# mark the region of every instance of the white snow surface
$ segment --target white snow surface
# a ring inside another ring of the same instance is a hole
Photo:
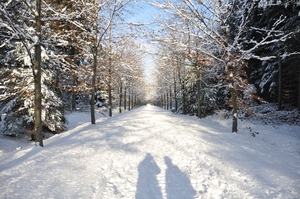
[[[272,198],[293,199],[300,198],[300,147],[299,126],[283,125],[276,126],[272,125],[254,124],[248,121],[239,122],[239,130],[238,134],[229,132],[231,120],[221,119],[215,116],[204,119],[176,114],[151,105],[147,105],[118,115],[111,118],[98,115],[97,125],[91,125],[89,121],[90,117],[88,113],[74,113],[69,116],[69,130],[64,133],[52,137],[44,141],[45,147],[35,146],[32,142],[15,141],[5,138],[0,139],[0,198],[40,198],[69,199],[79,198],[116,199],[120,198],[153,199],[181,199],[204,198],[210,199],[235,198],[247,198],[268,199]],[[249,132],[257,133],[255,137],[250,136]]]

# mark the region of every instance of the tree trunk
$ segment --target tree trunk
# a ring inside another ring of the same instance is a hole
[[[121,83],[119,91],[119,113],[122,113],[122,80]]]
[[[74,111],[76,110],[76,95],[75,91],[72,91],[72,109],[71,107],[72,111]]]
[[[173,106],[172,97],[173,97],[172,94],[172,89],[170,85],[169,91],[170,101],[170,106],[169,104],[170,108],[171,111],[173,107],[171,106]]]
[[[166,95],[166,99],[167,97],[166,102],[166,109],[169,110],[169,92],[167,90]]]
[[[38,42],[35,46],[35,56],[34,77],[35,100],[34,114],[35,116],[35,140],[40,143],[39,144],[42,148],[43,146],[43,142],[42,123],[42,119],[41,115],[42,111],[42,107],[41,103],[42,103],[41,82],[41,38],[42,40],[41,33],[41,0],[36,0],[36,7],[37,11],[36,22],[36,33],[38,37],[39,41]]]
[[[182,108],[183,114],[187,114],[186,99],[186,98],[185,83],[183,79],[182,82],[180,83],[182,83],[181,87],[182,97]]]
[[[131,94],[130,90],[131,90],[129,87],[128,94],[128,109],[130,112],[131,108],[130,104],[131,100]]]
[[[232,96],[233,110],[233,119],[232,128],[232,132],[233,132],[237,133],[238,129],[237,128],[238,124],[237,115],[237,98],[235,89],[232,89],[232,93],[231,91]]]
[[[93,53],[93,60],[94,58],[93,67],[92,82],[91,99],[91,103],[90,101],[91,107],[90,107],[91,109],[91,124],[95,124],[95,99],[96,83],[96,75],[97,69],[96,71],[97,67],[97,47],[95,44],[92,49]]]
[[[278,110],[281,110],[282,108],[282,62],[280,56],[278,57],[279,61],[279,69],[278,80],[279,78],[278,83]]]
[[[109,72],[108,77],[108,87],[109,103],[109,116],[112,117],[112,85],[111,87],[112,81],[112,77],[111,62],[111,57],[110,60],[110,64],[108,74]]]
[[[236,91],[234,86],[234,82],[231,77],[230,84],[231,84],[230,86],[230,90],[232,102],[233,109],[232,112],[233,116],[232,127],[232,133],[237,133],[238,129],[237,128],[238,124],[237,111],[237,98]]]
[[[300,111],[300,64],[298,63],[299,70],[298,71],[298,111]]]
[[[127,89],[125,85],[124,90],[124,109],[125,111],[127,107],[126,106],[126,105],[127,101],[126,103],[127,97]]]
[[[71,92],[72,98],[72,103],[71,101],[72,105],[71,110],[74,111],[76,110],[76,94],[74,89],[72,89],[72,94]],[[74,75],[72,76],[73,80],[73,86],[74,86],[78,85],[76,83],[76,77],[77,79],[76,75]]]
[[[131,101],[131,109],[135,108],[134,107],[134,92],[132,92]]]
[[[177,93],[177,87],[176,78],[174,74],[174,93],[175,107],[175,112],[179,111],[178,110],[178,106]]]
[[[166,104],[167,106],[166,99],[166,94],[164,92],[163,97],[163,106],[165,110],[166,108]]]
[[[198,65],[196,68],[196,73],[197,81],[196,79],[197,89],[197,101],[198,115],[197,113],[198,118],[201,118],[202,117],[201,112],[201,80],[200,82],[201,74],[200,68]]]

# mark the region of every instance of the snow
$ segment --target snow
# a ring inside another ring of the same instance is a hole
[[[0,198],[100,198],[105,199],[118,198],[157,199],[226,198],[282,198],[286,199],[299,198],[300,194],[300,127],[288,125],[271,125],[251,122],[246,120],[239,121],[239,133],[231,133],[231,119],[223,119],[217,116],[212,116],[205,119],[175,114],[154,106],[148,105],[115,116],[111,118],[97,115],[96,125],[91,125],[89,113],[76,112],[68,116],[69,122],[69,130],[64,133],[56,135],[44,141],[46,147],[42,148],[31,143],[4,138],[0,139]],[[255,137],[251,136],[249,132],[255,133]]]

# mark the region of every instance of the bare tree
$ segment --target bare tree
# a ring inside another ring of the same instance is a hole
[[[123,1],[116,0],[112,1],[106,1],[104,2],[95,0],[93,4],[90,5],[90,9],[93,10],[94,15],[91,19],[93,20],[92,25],[93,23],[93,30],[91,34],[93,39],[92,40],[91,52],[93,56],[92,84],[91,95],[91,123],[95,125],[95,109],[94,105],[95,105],[94,99],[95,99],[96,84],[97,66],[98,62],[97,57],[102,55],[102,52],[103,48],[101,44],[101,42],[103,42],[104,37],[112,24],[113,20],[116,15],[117,12],[121,12],[122,8],[129,2],[129,0]]]

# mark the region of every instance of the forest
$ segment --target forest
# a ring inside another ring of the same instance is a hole
[[[65,116],[70,111],[90,111],[91,123],[95,125],[95,112],[105,110],[111,117],[115,109],[119,113],[147,103],[151,103],[177,113],[192,115],[202,118],[219,110],[231,110],[232,120],[232,132],[238,132],[238,118],[241,114],[249,116],[255,113],[251,107],[262,104],[275,103],[278,111],[288,110],[296,114],[296,124],[299,124],[300,96],[300,3],[296,0],[214,0],[210,1],[192,0],[155,0],[142,2],[159,10],[162,15],[153,17],[152,23],[131,23],[126,21],[129,15],[133,15],[140,2],[132,0],[35,0],[5,0],[0,3],[0,99],[1,129],[3,134],[15,137],[24,134],[31,134],[31,138],[43,146],[43,131],[58,133],[63,131],[67,122]],[[155,52],[151,54],[157,66],[153,69],[151,82],[146,78],[144,60],[149,54],[140,42],[145,40],[154,46]]]

